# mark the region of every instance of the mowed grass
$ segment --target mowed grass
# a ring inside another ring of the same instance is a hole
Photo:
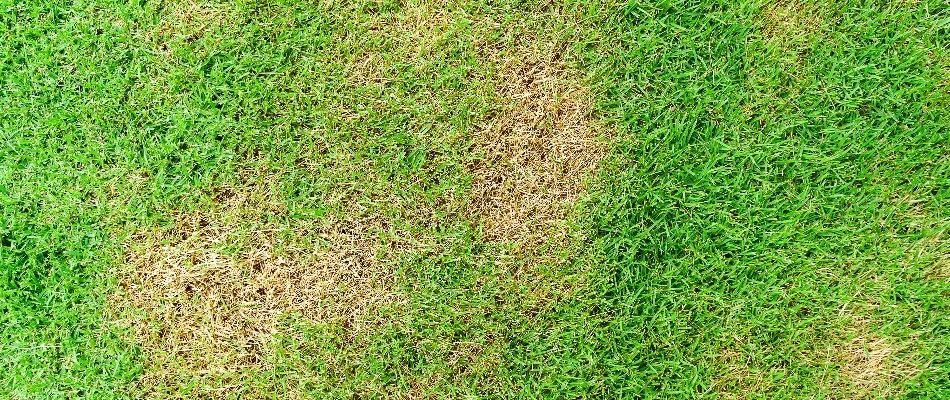
[[[940,398],[950,396],[950,7],[941,1],[856,2],[510,1],[96,2],[0,2],[0,269],[3,273],[0,297],[0,398]]]

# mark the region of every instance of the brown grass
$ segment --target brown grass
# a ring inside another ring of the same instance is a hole
[[[725,350],[715,361],[716,365],[726,367],[724,371],[714,381],[712,386],[723,399],[744,399],[760,393],[766,393],[773,387],[773,383],[765,378],[764,373],[751,369],[745,354],[739,351]]]
[[[221,5],[213,5],[190,0],[173,3],[168,14],[155,29],[154,33],[160,36],[186,39],[200,37],[210,28],[222,22],[223,17],[229,12]]]
[[[874,332],[872,322],[864,315],[870,313],[869,308],[879,307],[871,301],[865,299],[856,308],[846,307],[841,310],[847,320],[846,325],[840,329],[812,333],[828,337],[814,348],[802,351],[798,356],[801,361],[816,369],[824,369],[828,371],[810,377],[816,386],[834,399],[865,399],[889,397],[899,394],[900,387],[897,383],[909,381],[920,372],[916,362],[908,356],[906,345]],[[773,373],[782,376],[787,372],[770,368],[756,367],[756,361],[741,351],[728,349],[715,360],[715,365],[723,368],[712,384],[722,398],[731,399],[758,398],[786,384],[769,377]]]
[[[131,328],[134,339],[144,350],[147,364],[139,385],[147,394],[196,382],[210,387],[201,393],[202,397],[217,398],[227,393],[215,391],[226,387],[228,377],[269,368],[268,346],[281,318],[292,315],[313,322],[345,320],[355,336],[369,328],[365,322],[369,313],[402,299],[391,289],[392,277],[380,264],[374,230],[381,228],[382,221],[328,221],[312,227],[290,227],[270,222],[267,218],[284,215],[285,211],[275,195],[274,184],[257,183],[242,187],[221,188],[218,202],[209,210],[177,213],[171,226],[155,230],[144,230],[133,236],[128,245],[127,270],[121,272],[120,291],[112,299],[113,308],[123,324]]]
[[[762,22],[761,31],[766,41],[790,48],[804,46],[814,37],[822,33],[824,29],[826,11],[823,5],[800,0],[784,0],[770,4],[764,8],[761,17]]]
[[[366,27],[372,34],[389,39],[387,48],[374,48],[370,46],[353,46],[362,51],[352,55],[346,67],[349,80],[354,83],[366,85],[372,84],[384,86],[396,80],[391,75],[392,61],[385,59],[387,53],[398,48],[403,62],[409,62],[418,66],[425,63],[438,51],[437,42],[447,34],[452,21],[448,6],[449,1],[413,1],[403,5],[399,13],[384,13],[371,20]]]
[[[454,24],[463,19],[485,33],[476,35],[473,45],[480,64],[495,74],[483,77],[479,71],[473,71],[472,81],[485,80],[485,85],[473,84],[470,89],[491,100],[493,109],[487,119],[482,121],[474,137],[474,153],[480,158],[469,166],[473,176],[473,198],[467,215],[471,220],[481,223],[486,241],[511,244],[522,249],[536,249],[543,244],[566,239],[572,206],[582,195],[586,178],[604,155],[604,147],[598,139],[599,132],[592,116],[592,96],[580,77],[564,59],[568,45],[549,39],[562,37],[551,26],[552,21],[569,21],[577,16],[561,15],[553,4],[541,13],[522,20],[500,22],[498,16],[461,13],[457,1],[408,1],[394,14],[383,13],[369,23],[369,30],[389,39],[385,48],[366,47],[362,53],[351,54],[346,73],[350,83],[384,88],[396,79],[392,74],[392,61],[383,58],[397,48],[403,63],[411,63],[423,71],[429,63],[438,61],[440,42],[456,33]],[[344,108],[343,117],[353,120],[357,111]],[[386,101],[378,101],[379,107],[392,107]],[[432,102],[433,109],[439,110],[438,102]],[[430,98],[438,98],[439,94],[429,93]],[[424,96],[419,101],[431,100]]]
[[[140,230],[128,241],[126,269],[120,272],[120,290],[111,300],[113,312],[143,349],[147,362],[139,387],[150,397],[173,396],[182,386],[197,383],[200,397],[219,398],[246,381],[247,372],[273,369],[275,335],[287,319],[315,322],[344,322],[351,336],[371,332],[378,310],[405,302],[404,295],[394,290],[394,278],[387,266],[394,256],[394,244],[380,238],[380,232],[392,230],[391,222],[376,210],[354,210],[346,215],[372,215],[348,220],[330,218],[304,227],[286,222],[287,211],[279,194],[280,177],[259,170],[243,173],[241,183],[219,188],[214,203],[201,210],[175,210],[167,227]],[[585,179],[604,154],[591,111],[591,95],[563,58],[565,45],[545,39],[545,28],[526,21],[515,36],[482,43],[479,62],[497,73],[487,78],[487,95],[497,99],[497,108],[474,134],[476,161],[469,166],[474,179],[471,207],[463,216],[484,227],[484,240],[534,252],[545,245],[561,250],[578,245],[568,226],[573,205],[583,194]],[[452,29],[450,16],[440,6],[442,2],[418,2],[405,5],[396,16],[380,15],[377,28],[413,65],[428,63],[440,39]],[[487,338],[481,343],[452,343],[446,369],[431,376],[406,377],[415,382],[406,397],[423,398],[427,387],[470,377],[491,386],[496,368],[501,363],[502,343]],[[507,269],[507,265],[540,260],[541,255],[491,254],[511,289],[527,291],[518,307],[528,314],[538,313],[549,302],[570,292],[572,280]],[[184,3],[180,11],[171,14],[152,34],[158,42],[199,37],[222,16],[192,3]],[[382,57],[393,51],[383,48],[352,55],[345,74],[352,83],[386,85],[395,79]],[[429,210],[414,210],[415,205],[388,188],[378,188],[381,203],[418,226],[440,224]],[[312,168],[359,168],[365,181],[386,180],[352,159],[325,166],[320,159]],[[348,207],[347,187],[326,195],[329,203]],[[342,370],[353,366],[351,359],[326,362]],[[407,244],[409,250],[425,247],[433,252],[433,244],[417,237],[423,243]],[[498,25],[490,17],[472,16],[489,29]],[[343,110],[343,118],[358,118],[355,112]],[[452,197],[445,201],[465,203]]]
[[[906,257],[908,262],[923,261],[925,266],[924,274],[928,279],[950,280],[950,237],[950,233],[945,229],[941,229],[910,245],[907,250]]]
[[[828,28],[831,24],[830,15],[826,5],[804,0],[783,0],[762,5],[757,18],[760,42],[752,43],[759,45],[758,50],[772,55],[758,60],[770,65],[749,65],[748,74],[749,81],[752,86],[751,103],[742,106],[749,116],[760,118],[759,124],[766,124],[766,119],[761,119],[762,115],[781,114],[783,109],[797,108],[796,104],[804,89],[808,86],[809,76],[809,52],[812,45],[828,34]]]
[[[814,354],[802,356],[811,358],[810,363],[816,366],[832,365],[834,373],[819,377],[818,387],[834,394],[848,394],[843,399],[865,399],[885,397],[896,394],[897,382],[909,380],[918,373],[918,369],[911,363],[901,359],[892,341],[875,335],[859,328],[850,331],[851,337]],[[742,353],[728,351],[716,361],[728,366],[726,371],[713,383],[720,396],[726,399],[758,398],[772,390],[782,382],[775,382],[767,377],[767,371],[752,369]]]
[[[851,333],[852,338],[836,349],[834,355],[834,359],[840,366],[839,372],[844,381],[843,393],[851,392],[850,398],[870,398],[888,395],[895,387],[894,383],[899,380],[904,380],[915,374],[916,370],[911,365],[902,363],[896,349],[891,340],[878,336],[859,326],[855,326]]]
[[[834,393],[847,393],[846,399],[864,399],[896,396],[900,387],[896,383],[911,380],[919,371],[917,364],[904,353],[906,347],[891,338],[882,336],[873,330],[872,322],[862,315],[865,313],[858,309],[852,310],[843,309],[842,312],[853,313],[850,325],[840,334],[836,335],[838,340],[815,354],[816,361],[836,365],[837,379],[829,382],[830,388],[835,389]],[[879,307],[873,302],[867,301],[859,307],[868,308]]]
[[[932,271],[928,276],[935,279],[950,280],[950,251],[946,251],[938,254],[933,266]],[[947,243],[945,238],[943,243]]]
[[[925,277],[932,279],[950,279],[950,219],[941,219],[925,206],[927,202],[908,193],[904,193],[890,199],[893,203],[905,209],[904,213],[898,216],[902,227],[907,230],[927,232],[926,236],[913,243],[906,244],[905,259],[907,263],[923,262],[925,266]]]
[[[193,0],[172,1],[165,10],[165,16],[157,25],[143,29],[137,29],[137,36],[151,44],[156,52],[170,58],[172,51],[171,43],[176,41],[189,42],[200,39],[210,31],[221,26],[229,17],[232,11],[223,4],[200,3]]]
[[[471,211],[483,223],[484,237],[488,241],[513,243],[524,249],[536,248],[543,243],[565,239],[569,232],[566,224],[573,205],[583,193],[587,176],[595,169],[604,152],[591,112],[591,95],[581,82],[577,74],[560,59],[564,50],[555,43],[546,43],[542,47],[505,49],[496,55],[499,72],[492,83],[502,105],[476,136],[476,152],[483,156],[473,167],[473,199]]]

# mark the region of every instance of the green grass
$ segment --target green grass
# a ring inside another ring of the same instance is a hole
[[[432,6],[416,1],[201,3],[189,13],[187,2],[0,2],[0,399],[203,397],[219,386],[227,398],[279,398],[289,390],[302,397],[597,398],[941,398],[950,396],[950,7],[942,1],[738,2],[542,2],[475,0]],[[282,232],[277,255],[326,246],[312,231],[328,221],[382,221],[372,229],[383,270],[401,300],[372,310],[363,320],[283,318],[260,368],[205,375],[183,368],[169,387],[147,387],[150,351],[115,320],[114,299],[137,233],[165,230],[182,214],[215,215],[221,189],[273,184],[280,211],[234,225],[221,250],[238,258],[262,225]],[[595,96],[606,154],[569,221],[572,241],[546,244],[547,258],[519,252],[515,244],[484,240],[480,220],[471,214],[473,166],[485,158],[474,139],[487,122],[506,113],[505,97],[493,87],[505,66],[494,59],[545,55],[553,47]],[[419,10],[440,11],[420,28],[412,18]]]

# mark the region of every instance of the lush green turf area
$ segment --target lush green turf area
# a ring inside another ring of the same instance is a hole
[[[641,373],[609,383],[665,392],[679,390],[703,392],[711,380],[748,389],[751,378],[760,393],[782,397],[850,397],[834,383],[848,363],[861,363],[842,354],[856,335],[886,337],[892,352],[916,364],[921,373],[909,380],[897,373],[880,394],[947,395],[947,281],[933,276],[934,257],[946,259],[947,242],[929,243],[926,238],[946,235],[950,176],[946,36],[931,12],[947,12],[938,5],[846,3],[801,5],[785,12],[810,13],[793,24],[768,38],[769,12],[753,6],[632,4],[614,18],[614,45],[589,59],[602,79],[606,103],[622,132],[613,157],[605,165],[591,209],[591,221],[607,261],[601,297],[610,313],[606,327],[596,330],[612,347],[597,351],[611,377],[633,368]]]
[[[74,398],[183,397],[278,398],[289,390],[301,397],[784,398],[937,398],[950,396],[950,5],[945,2],[629,2],[480,0],[449,2],[402,1],[197,3],[0,1],[0,372],[0,398]],[[258,232],[275,231],[273,255],[316,264],[302,249],[333,248],[319,235],[333,220],[375,240],[368,248],[395,301],[372,307],[355,319],[283,315],[260,360],[244,368],[211,372],[155,361],[163,350],[133,334],[114,305],[135,291],[118,284],[135,253],[148,251],[142,232],[172,231],[183,214],[231,229],[213,248],[238,260],[259,243]],[[477,140],[485,126],[511,112],[512,96],[499,89],[517,62],[561,62],[574,72],[549,77],[587,85],[606,153],[567,220],[570,232],[528,252],[511,241],[488,240],[473,206],[474,169],[490,156]],[[221,205],[224,189],[250,192],[273,206],[234,210]],[[156,367],[172,377],[153,381]]]

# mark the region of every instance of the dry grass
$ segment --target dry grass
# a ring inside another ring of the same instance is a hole
[[[756,94],[756,98],[769,99],[761,104],[771,112],[778,112],[785,107],[797,107],[796,103],[803,90],[807,85],[810,67],[808,59],[811,47],[817,42],[823,40],[828,33],[828,27],[831,23],[827,5],[806,0],[783,0],[766,5],[760,10],[759,21],[759,31],[765,45],[764,52],[776,54],[765,59],[777,63],[768,75],[760,76],[762,68],[751,68],[749,77],[754,81],[764,78],[768,80],[761,88],[762,94]]]
[[[899,382],[907,382],[920,372],[916,364],[902,353],[903,348],[893,340],[873,332],[870,321],[858,315],[852,315],[847,329],[832,334],[832,338],[824,346],[801,352],[801,360],[814,368],[826,368],[828,372],[815,376],[816,386],[837,399],[868,399],[895,396],[900,387]],[[781,371],[769,368],[755,367],[755,361],[741,351],[727,350],[715,360],[715,365],[725,367],[713,383],[713,388],[722,398],[729,399],[758,398],[774,389],[783,383],[768,375],[773,374],[783,375]],[[857,310],[843,309],[847,313],[863,313]],[[861,307],[875,307],[869,303]],[[836,397],[845,393],[848,397]]]
[[[311,226],[296,226],[280,218],[287,214],[277,187],[280,177],[249,170],[235,186],[219,188],[214,204],[200,211],[177,211],[168,227],[141,230],[127,243],[127,269],[121,272],[120,291],[112,299],[112,309],[145,352],[147,363],[139,385],[151,397],[172,396],[185,385],[196,384],[202,397],[217,398],[241,384],[248,372],[272,369],[274,337],[286,316],[310,322],[344,321],[353,337],[372,331],[373,312],[406,300],[394,289],[394,278],[385,266],[394,257],[392,243],[384,243],[376,234],[393,228],[377,211],[354,210],[346,215],[371,215],[358,220],[326,220]],[[551,280],[546,274],[509,268],[510,264],[539,263],[538,250],[545,245],[562,251],[576,245],[568,226],[572,206],[583,194],[585,179],[604,154],[591,113],[591,94],[563,59],[564,45],[546,40],[543,27],[520,28],[519,33],[508,40],[480,42],[479,64],[496,73],[488,79],[489,96],[498,99],[496,109],[474,135],[478,161],[469,166],[474,179],[471,206],[465,217],[484,227],[484,240],[513,245],[525,253],[494,255],[504,283],[516,291],[529,288],[520,306],[526,314],[538,313],[548,303],[569,294],[577,283],[569,279]],[[392,15],[384,14],[370,22],[409,63],[425,66],[441,39],[451,33],[453,18],[440,2],[411,2]],[[454,376],[415,376],[411,398],[425,397],[426,387],[470,378],[491,386],[503,350],[486,343],[453,343],[447,363]],[[199,37],[222,12],[187,2],[152,34],[158,42]],[[387,86],[396,80],[383,57],[394,49],[372,48],[352,56],[345,71],[350,84]],[[384,187],[372,197],[421,226],[436,224],[435,218]],[[343,160],[337,165],[322,165],[323,159],[312,168],[356,168],[370,181],[385,180],[355,160]],[[347,187],[327,194],[327,203],[348,207]],[[487,16],[473,16],[488,29],[499,26]],[[416,237],[410,247],[432,249],[428,240]],[[352,364],[350,360],[325,361],[341,370]],[[343,109],[345,119],[359,118],[355,111]]]
[[[761,16],[761,32],[766,42],[786,49],[800,51],[807,47],[812,40],[825,32],[827,23],[826,19],[827,11],[824,5],[801,0],[783,0],[769,5],[763,8]]]
[[[143,231],[132,237],[128,247],[128,269],[121,273],[120,291],[113,299],[113,308],[124,324],[131,328],[135,340],[144,350],[147,360],[140,384],[146,393],[155,393],[193,383],[215,388],[200,393],[213,399],[223,394],[228,377],[268,368],[268,346],[281,318],[290,315],[312,322],[346,321],[354,336],[370,328],[363,323],[367,314],[401,299],[391,288],[392,278],[377,258],[377,243],[373,232],[381,226],[381,221],[326,221],[314,227],[288,227],[268,222],[268,218],[285,214],[273,187],[259,182],[277,180],[270,177],[244,187],[223,188],[213,209],[178,214],[171,225],[162,229]]]
[[[950,228],[950,220],[940,218],[925,206],[926,202],[908,193],[904,193],[891,199],[892,202],[900,206],[906,210],[903,214],[898,216],[903,227],[908,230],[928,232],[926,236],[906,247],[905,258],[908,263],[920,261],[927,265],[924,272],[927,278],[945,280],[950,278],[950,238],[948,238],[948,228]]]
[[[191,39],[202,36],[209,29],[222,22],[228,11],[221,5],[213,5],[189,0],[172,3],[166,18],[162,20],[153,32],[156,36],[172,38]]]
[[[466,218],[482,226],[484,241],[512,246],[518,259],[500,258],[499,263],[538,264],[542,247],[548,264],[563,261],[554,256],[576,243],[568,224],[574,203],[582,196],[586,179],[604,155],[604,145],[598,138],[601,132],[592,113],[593,97],[578,73],[565,60],[567,45],[553,38],[563,38],[552,26],[551,21],[571,21],[574,16],[560,15],[554,4],[527,19],[516,21],[499,21],[498,16],[460,13],[459,6],[449,1],[413,1],[403,4],[398,13],[381,15],[371,23],[370,29],[389,39],[388,43],[413,64],[422,69],[434,59],[441,42],[452,39],[461,20],[479,28],[472,47],[482,68],[473,71],[472,81],[485,81],[487,85],[472,85],[479,96],[492,99],[492,110],[473,136],[477,160],[468,166],[473,176],[472,195]],[[353,55],[347,69],[350,82],[361,85],[386,86],[396,79],[386,67],[391,65],[378,50]],[[352,110],[345,110],[344,115],[351,120],[357,118]],[[384,101],[379,101],[381,107],[391,106]],[[487,70],[493,72],[486,76],[480,73]],[[438,94],[430,93],[428,97],[437,98]]]
[[[948,238],[948,231],[944,229],[930,235],[912,244],[907,250],[906,254],[908,261],[921,260],[925,262],[927,266],[924,272],[926,277],[931,279],[946,280],[950,279],[950,238]]]
[[[861,315],[852,315],[850,326],[837,335],[840,340],[815,354],[817,361],[835,365],[838,378],[827,385],[836,393],[847,393],[847,399],[862,399],[888,397],[899,394],[900,387],[899,382],[909,381],[920,372],[916,364],[905,355],[903,346],[891,338],[882,336],[873,331],[871,321]],[[868,302],[861,307],[877,307],[872,302]],[[843,312],[862,313],[858,310],[842,310]]]
[[[897,350],[890,340],[878,336],[860,327],[854,327],[853,332],[853,338],[842,346],[836,349],[836,360],[840,366],[839,372],[844,381],[842,392],[852,391],[852,398],[869,398],[896,394],[888,392],[896,389],[895,382],[906,380],[918,372],[911,364],[901,362]]]
[[[437,44],[448,32],[452,20],[445,1],[416,1],[404,4],[399,13],[383,13],[368,21],[366,28],[375,35],[387,38],[385,49],[360,48],[361,51],[351,55],[346,67],[349,80],[355,84],[385,86],[397,79],[391,76],[393,65],[392,60],[386,60],[387,54],[396,49],[401,56],[401,61],[418,66],[424,64],[432,55],[437,53]]]
[[[930,277],[935,279],[950,280],[950,250],[945,250],[945,252],[939,253],[933,265],[932,271],[929,275]],[[946,245],[947,242],[945,238],[943,241],[945,248],[950,247]]]
[[[483,69],[495,72],[492,76],[472,76],[474,80],[487,80],[487,88],[474,85],[480,94],[493,99],[494,109],[474,136],[474,153],[481,157],[469,167],[473,175],[473,198],[467,217],[482,224],[485,240],[498,243],[511,243],[521,249],[535,249],[542,244],[564,240],[568,232],[567,223],[572,206],[583,192],[585,179],[604,155],[604,147],[598,139],[598,130],[592,115],[592,96],[580,77],[565,61],[566,45],[551,39],[562,35],[552,33],[551,20],[570,20],[570,16],[545,16],[539,19],[501,22],[489,15],[459,14],[458,5],[445,1],[413,1],[402,5],[398,14],[381,14],[368,26],[403,56],[402,62],[410,62],[423,70],[428,63],[434,62],[440,43],[453,35],[454,24],[464,20],[483,31],[473,44]],[[355,84],[385,87],[396,79],[388,69],[393,65],[376,49],[352,55],[347,68],[348,80]],[[346,118],[355,119],[356,110],[343,110]],[[501,38],[494,38],[492,31],[505,27]],[[390,107],[387,102],[379,100],[380,107]]]
[[[749,361],[746,355],[740,351],[726,350],[714,362],[719,366],[725,366],[726,370],[716,377],[711,388],[716,391],[721,398],[728,399],[746,399],[760,393],[766,393],[772,388],[773,382],[765,377],[763,372],[750,369]]]
[[[555,43],[529,43],[533,48],[515,46],[496,54],[499,72],[493,83],[503,105],[476,135],[476,152],[484,156],[472,168],[474,174],[472,212],[483,223],[485,240],[514,243],[517,247],[532,249],[546,242],[565,240],[569,232],[566,224],[574,202],[579,199],[585,188],[585,179],[596,167],[604,152],[591,112],[591,95],[574,72],[560,59],[564,50]]]
[[[165,16],[157,25],[143,29],[138,30],[137,36],[143,40],[151,44],[157,53],[169,58],[172,54],[171,42],[190,42],[200,39],[210,31],[220,27],[228,20],[232,10],[221,4],[200,3],[193,0],[172,1],[166,8]]]

